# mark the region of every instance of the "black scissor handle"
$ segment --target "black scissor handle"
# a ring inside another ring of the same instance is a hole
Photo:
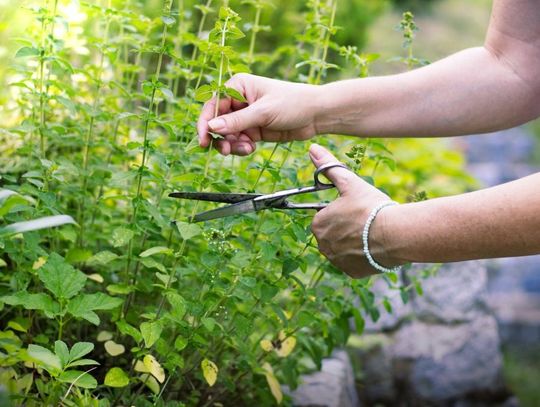
[[[350,171],[350,170],[345,164],[338,162],[334,162],[332,163],[328,163],[321,166],[317,168],[314,174],[314,183],[317,190],[321,190],[328,189],[335,187],[334,183],[327,183],[320,181],[319,176],[320,174],[325,172],[331,168],[340,167]]]

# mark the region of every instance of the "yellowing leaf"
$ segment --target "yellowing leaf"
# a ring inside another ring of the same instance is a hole
[[[46,262],[47,259],[44,257],[39,257],[33,264],[32,268],[33,270],[37,270],[43,266]]]
[[[149,373],[150,373],[161,383],[163,383],[165,379],[165,374],[164,370],[154,356],[150,355],[146,355],[143,360],[143,363]]]
[[[159,394],[160,388],[159,384],[156,380],[155,378],[148,374],[143,374],[139,377],[141,381],[141,382],[145,384],[154,394]]]
[[[106,352],[112,356],[117,356],[124,353],[126,348],[122,345],[115,342],[111,340],[106,341],[104,345]]]
[[[265,371],[265,375],[267,382],[272,394],[276,400],[278,404],[281,404],[283,397],[281,387],[279,383],[275,377],[271,366],[267,361],[262,366]]]
[[[274,349],[273,345],[271,341],[267,339],[264,339],[260,341],[260,345],[263,350],[267,352],[269,352]]]
[[[111,387],[116,387],[118,388],[127,386],[129,383],[129,378],[123,369],[116,367],[112,367],[107,373],[104,380],[104,385]]]
[[[103,277],[100,274],[94,273],[87,276],[87,277],[92,280],[98,283],[103,283],[104,281]]]
[[[138,360],[137,359],[135,366],[134,365],[134,370],[143,373],[149,373],[149,371],[148,369],[142,361]]]
[[[111,332],[107,331],[102,331],[98,333],[97,338],[96,338],[98,342],[104,342],[112,339],[113,335]]]
[[[204,359],[201,363],[202,372],[205,379],[209,385],[209,386],[213,386],[216,382],[218,373],[218,369],[217,365],[213,362],[207,359]]]
[[[286,337],[284,331],[281,331],[279,335],[280,346],[276,347],[276,354],[280,357],[287,357],[293,350],[296,344],[296,338],[292,336]]]

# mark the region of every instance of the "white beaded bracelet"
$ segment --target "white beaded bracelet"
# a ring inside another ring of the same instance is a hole
[[[368,242],[369,240],[369,233],[371,225],[374,220],[379,212],[379,211],[388,206],[398,205],[398,203],[394,201],[386,201],[373,208],[369,215],[364,227],[362,236],[363,244],[363,250],[366,257],[371,266],[381,272],[386,273],[395,273],[400,272],[401,266],[397,266],[392,268],[387,268],[381,265],[374,260],[369,250]]]

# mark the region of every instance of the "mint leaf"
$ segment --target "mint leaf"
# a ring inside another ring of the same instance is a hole
[[[39,270],[38,274],[40,279],[48,290],[57,298],[62,299],[69,299],[76,295],[84,286],[87,278],[84,274],[67,263],[65,261],[60,255],[53,253],[49,257],[46,263]]]

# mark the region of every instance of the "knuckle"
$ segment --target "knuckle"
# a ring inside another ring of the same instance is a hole
[[[321,235],[322,229],[322,222],[321,215],[320,217],[318,213],[313,219],[312,221],[311,228],[312,231],[317,238]]]

